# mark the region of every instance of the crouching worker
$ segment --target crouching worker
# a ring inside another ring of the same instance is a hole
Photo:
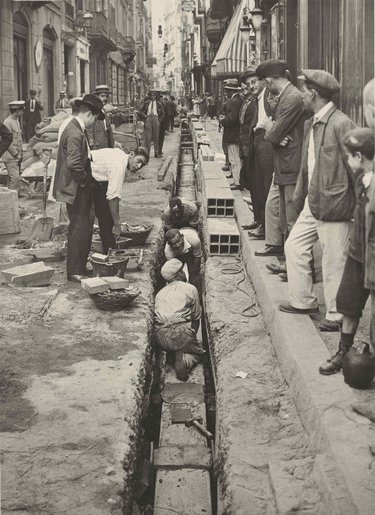
[[[200,346],[196,336],[199,326],[201,314],[201,310],[198,292],[195,286],[187,282],[183,267],[183,263],[174,257],[165,263],[161,270],[161,275],[168,284],[159,291],[155,298],[155,341],[164,351],[171,351],[175,353],[175,368],[177,378],[182,381],[186,381],[191,370],[199,361],[204,351]]]
[[[172,197],[169,202],[169,204],[164,210],[162,217],[163,218],[165,231],[174,228],[181,229],[179,228],[190,227],[197,229],[199,225],[199,212],[197,207],[194,202],[180,197]]]
[[[167,260],[170,260],[175,257],[185,264],[186,262],[189,278],[189,282],[195,286],[200,291],[200,268],[202,252],[200,239],[197,231],[188,227],[186,227],[179,230],[177,229],[171,229],[166,232],[165,237],[166,243],[164,253]]]

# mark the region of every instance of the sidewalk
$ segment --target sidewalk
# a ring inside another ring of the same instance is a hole
[[[127,512],[127,503],[131,500],[130,483],[134,465],[146,372],[149,368],[149,333],[152,314],[153,290],[152,277],[155,255],[161,244],[161,212],[168,199],[171,169],[162,183],[157,180],[158,169],[168,155],[176,156],[178,133],[167,135],[164,150],[165,159],[150,159],[150,163],[139,172],[138,181],[131,176],[124,185],[120,211],[122,222],[155,224],[145,247],[145,263],[141,272],[131,265],[124,275],[142,293],[127,310],[115,313],[98,311],[80,286],[65,281],[65,262],[51,263],[56,269],[51,286],[44,288],[13,288],[1,283],[0,328],[0,420],[2,463],[2,514],[37,513],[87,515],[103,515]],[[8,267],[12,250],[7,246],[22,238],[26,238],[33,220],[22,221],[23,229],[22,235],[0,238],[0,267]],[[38,313],[50,297],[52,302],[46,314],[41,317]],[[47,212],[56,215],[56,206],[49,203]],[[22,200],[23,206],[34,205],[42,202]],[[18,250],[17,260],[28,259]]]
[[[324,494],[333,500],[333,506],[339,507],[338,513],[347,513],[351,515],[356,513],[367,514],[373,513],[373,506],[375,499],[375,492],[370,485],[373,484],[372,457],[368,447],[374,438],[373,426],[367,418],[356,415],[351,409],[351,405],[357,398],[373,400],[374,389],[366,392],[354,391],[345,384],[341,374],[331,377],[320,376],[318,366],[329,357],[329,352],[320,334],[308,316],[292,315],[281,313],[278,309],[278,304],[287,298],[287,284],[280,281],[278,277],[269,273],[265,267],[266,263],[275,262],[276,258],[256,258],[253,252],[263,247],[264,242],[251,240],[240,225],[251,222],[252,216],[240,193],[235,191],[235,206],[237,223],[241,233],[241,246],[243,263],[256,292],[259,304],[283,375],[287,382],[302,423],[309,436],[310,443],[316,454],[316,467]],[[206,121],[206,131],[211,140],[211,147],[214,152],[221,152],[221,135],[217,131],[217,122]],[[324,310],[322,298],[322,285],[316,285],[322,314]],[[338,340],[338,332],[324,337],[337,346]],[[239,355],[238,367],[244,365],[243,355]]]

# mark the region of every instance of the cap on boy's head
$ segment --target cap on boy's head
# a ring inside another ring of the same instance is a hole
[[[306,82],[306,84],[312,86],[312,87],[316,86],[325,91],[331,94],[336,93],[340,91],[340,85],[337,80],[333,75],[328,72],[324,70],[312,69],[302,70],[302,75],[298,76],[298,78]]]
[[[343,144],[352,152],[361,152],[367,159],[372,160],[374,156],[375,138],[374,130],[371,128],[356,128],[346,133],[343,139]]]
[[[182,269],[183,267],[183,263],[179,260],[175,258],[173,258],[165,263],[162,268],[161,270],[161,274],[163,278],[167,281],[171,281]]]
[[[169,201],[169,205],[171,209],[176,206],[180,206],[182,204],[181,199],[182,198],[175,196],[177,197],[172,197]]]
[[[37,94],[36,90],[32,89],[30,89],[29,92],[30,95],[33,96]]]
[[[8,103],[9,110],[12,112],[14,112],[18,110],[19,109],[25,109],[25,101],[21,100],[17,101],[13,101]]]
[[[256,69],[256,74],[259,78],[264,79],[270,77],[279,77],[283,76],[288,68],[288,64],[284,61],[276,59],[271,59],[261,63]]]

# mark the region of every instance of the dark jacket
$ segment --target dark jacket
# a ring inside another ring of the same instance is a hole
[[[92,142],[91,148],[94,150],[105,148],[114,148],[114,138],[112,128],[109,120],[106,114],[105,120],[96,120],[93,127],[92,131],[88,131],[90,139]]]
[[[177,109],[176,105],[172,100],[168,100],[165,104],[165,114],[167,118],[172,118],[176,116],[177,116]]]
[[[165,116],[164,108],[161,102],[157,100],[156,101],[157,111],[159,122],[161,122],[164,120]],[[148,100],[146,101],[145,101],[140,111],[141,118],[146,119],[147,115],[148,108],[151,101],[152,100]]]
[[[252,134],[251,133],[251,128],[253,125],[253,121],[256,117],[257,107],[256,97],[246,98],[240,109],[239,115],[240,123],[240,135],[239,139],[240,145],[240,156],[241,158],[249,156],[250,151]],[[241,123],[241,119],[243,119],[243,123]]]
[[[91,166],[88,154],[88,140],[85,136],[77,119],[73,118],[62,133],[58,148],[53,194],[57,201],[73,204],[79,187],[85,187],[92,178],[91,171]]]
[[[228,101],[226,107],[226,112],[225,117],[221,122],[224,129],[224,137],[227,144],[235,144],[239,145],[240,125],[239,118],[239,114],[243,99],[240,93],[235,93]]]
[[[364,287],[375,291],[375,182],[373,176],[368,191],[368,195],[369,201],[366,207],[366,246],[365,269],[365,280]]]
[[[39,123],[41,122],[41,112],[43,108],[39,100],[35,99],[35,105],[34,110],[32,113],[30,110],[31,100],[33,99],[28,99],[25,104],[25,110],[23,116],[23,120],[25,124],[34,127]]]
[[[305,122],[301,168],[294,194],[294,199],[297,211],[301,213],[307,193],[311,214],[318,220],[327,221],[347,221],[352,219],[355,205],[354,178],[346,159],[344,147],[342,143],[343,136],[350,130],[356,127],[355,123],[346,115],[333,106],[316,125],[314,132],[315,165],[309,186],[308,183],[308,149],[311,130],[313,130],[313,118]]]
[[[301,94],[299,90],[289,83],[282,93],[275,111],[274,117],[275,121],[272,128],[266,132],[265,139],[273,144],[275,151],[274,165],[275,169],[274,181],[276,185],[282,185],[295,184],[299,173],[301,158],[303,131],[303,126],[306,119],[306,114]],[[291,139],[288,144],[284,147],[278,145],[288,134]]]
[[[13,138],[13,134],[9,130],[4,124],[0,122],[0,158],[8,148],[12,142]]]

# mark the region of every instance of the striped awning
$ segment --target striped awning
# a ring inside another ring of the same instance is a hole
[[[216,56],[211,65],[211,76],[218,78],[231,77],[243,73],[246,67],[247,61],[247,46],[243,42],[241,36],[240,28],[242,21],[243,8],[248,5],[248,0],[243,0],[238,5],[232,17]]]

